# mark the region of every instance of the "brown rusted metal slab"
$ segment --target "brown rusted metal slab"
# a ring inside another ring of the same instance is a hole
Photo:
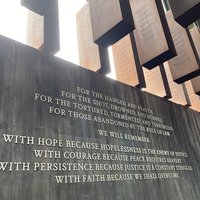
[[[175,82],[179,83],[179,84],[196,77],[196,76],[200,75],[200,69],[199,60],[195,51],[194,47],[192,46],[188,31],[181,26],[177,23],[175,21],[173,18],[171,11],[168,11],[166,14],[169,25],[177,52],[177,56],[169,60],[169,65],[173,79]]]
[[[184,91],[184,89],[182,85],[183,84],[178,84],[173,81],[171,73],[169,67],[168,62],[166,62],[164,63],[165,70],[167,77],[168,82],[169,84],[170,90],[172,97],[172,98],[168,99],[173,102],[184,106],[188,106],[190,103],[187,99],[186,95]]]
[[[58,1],[56,0],[21,0],[21,5],[22,5],[32,11],[40,15],[44,15],[49,8],[52,4],[54,1]]]
[[[198,0],[168,0],[173,14],[174,18],[181,26],[186,27],[194,22],[200,18],[200,1]]]
[[[89,6],[87,2],[81,9],[77,14],[76,16],[77,28],[78,44],[79,56],[79,61],[81,66],[90,70],[97,72],[97,71],[103,74],[106,74],[110,72],[110,67],[107,48],[101,47],[94,43],[93,41],[91,25],[90,18]]]
[[[190,29],[190,32],[193,42],[194,45],[199,58],[200,58],[200,33],[198,27],[194,26],[196,27],[192,27],[194,28]],[[195,78],[191,80],[191,81],[195,94],[200,95],[200,76],[199,76]]]
[[[59,1],[55,0],[51,5],[47,11],[45,12],[44,16],[41,16],[36,13],[29,11],[28,15],[27,26],[27,44],[33,47],[41,50],[54,55],[56,53],[60,50],[59,22],[58,7],[58,2]]]
[[[162,5],[161,1],[157,0],[130,0],[135,26],[136,30],[134,32],[140,61],[140,65],[145,67],[151,69],[159,65],[168,60],[176,55],[176,53],[173,42],[166,19]]]
[[[200,95],[200,76],[197,77],[191,80],[192,86],[195,94]]]
[[[144,76],[142,69],[139,64],[138,56],[136,51],[135,42],[133,35],[134,34],[129,34],[114,44],[112,47],[113,56],[116,74],[116,79],[121,82],[129,85],[141,88],[141,87],[145,87],[145,83]]]
[[[171,93],[169,87],[168,81],[167,81],[165,72],[163,68],[163,65],[162,65],[150,70],[149,70],[143,67],[144,74],[146,83],[146,88],[144,88],[144,91],[148,92],[157,96],[159,96],[165,98],[171,98]]]
[[[193,87],[191,81],[187,81],[186,83],[185,81],[185,84],[189,97],[191,104],[190,108],[191,108],[199,112],[200,112],[200,97],[194,93]]]

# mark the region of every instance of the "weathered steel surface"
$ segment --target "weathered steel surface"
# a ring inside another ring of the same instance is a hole
[[[195,77],[199,75],[200,75],[200,64],[199,59],[195,51],[195,49],[191,42],[190,37],[188,30],[184,29],[184,28],[174,21],[172,14],[169,10],[166,14],[169,25],[175,45],[177,53],[177,56],[173,58],[168,61],[172,76],[174,81],[178,83],[182,83]]]
[[[169,67],[168,62],[165,63],[164,63],[166,75],[167,75],[167,79],[169,84],[170,90],[172,97],[172,98],[168,99],[173,102],[181,105],[186,106],[190,105],[190,103],[187,98],[182,84],[178,84],[175,82],[173,80]]]
[[[89,0],[90,13],[91,17],[92,30],[93,34],[93,38],[94,42],[100,45],[104,46],[108,46],[113,44],[132,31],[134,27],[129,0]]]
[[[195,94],[200,95],[200,76],[199,76],[195,78],[191,80],[191,81],[194,91]]]
[[[163,97],[166,98],[171,98],[171,92],[170,92],[168,80],[167,80],[165,71],[163,65],[162,65],[150,70],[143,68],[145,79],[146,84],[146,88],[144,88],[144,91],[148,92],[157,96]]]
[[[21,5],[22,5],[36,13],[40,15],[44,15],[49,8],[52,4],[54,2],[58,0],[41,0],[43,1],[39,0],[21,0]]]
[[[199,112],[200,112],[200,99],[199,95],[198,95],[194,93],[194,89],[192,85],[192,82],[191,81],[187,81],[186,83],[185,81],[185,85],[188,93],[189,98],[191,103],[190,108]]]
[[[99,46],[93,42],[92,32],[91,25],[89,7],[88,3],[77,13],[76,17],[77,27],[78,44],[79,54],[79,61],[81,66],[96,72],[101,72],[101,74],[108,74],[110,71],[110,66],[109,61],[108,52],[107,48],[106,48]]]
[[[51,54],[56,54],[60,49],[60,35],[59,20],[59,16],[58,11],[59,13],[58,6],[58,0],[54,0],[54,1],[51,5],[47,11],[44,16],[44,41],[43,50]]]
[[[115,81],[52,56],[0,36],[0,167],[0,200],[64,200],[68,199],[83,200],[147,200],[189,200],[199,200],[200,192],[200,173],[199,169],[200,157],[200,114],[189,109],[148,93]]]
[[[39,49],[43,46],[44,42],[44,17],[35,13],[31,11],[28,11],[27,26],[26,43],[26,44],[31,46],[32,47]]]
[[[168,60],[176,55],[176,53],[173,42],[166,19],[162,5],[161,0],[130,0],[135,26],[136,30],[134,32],[140,63],[140,65],[145,67],[151,69],[159,65]]]
[[[174,18],[178,23],[184,27],[186,27],[188,26],[200,18],[200,1],[198,0],[169,0],[169,2]]]
[[[60,50],[60,37],[59,24],[58,5],[58,1],[54,0],[51,5],[46,11],[44,15],[45,16],[40,16],[40,15],[31,11],[30,10],[28,14],[27,25],[27,44],[33,47],[41,50],[54,55],[56,53]]]

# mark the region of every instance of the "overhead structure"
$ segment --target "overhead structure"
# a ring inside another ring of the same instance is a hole
[[[168,0],[174,17],[175,21],[179,23],[181,26],[186,27],[188,26],[197,20],[200,19],[200,0]]]
[[[129,0],[88,0],[90,9],[91,20],[93,36],[93,41],[97,44],[98,44],[102,46],[108,46],[113,44],[122,38],[129,33],[134,30],[134,26],[130,5]]]

